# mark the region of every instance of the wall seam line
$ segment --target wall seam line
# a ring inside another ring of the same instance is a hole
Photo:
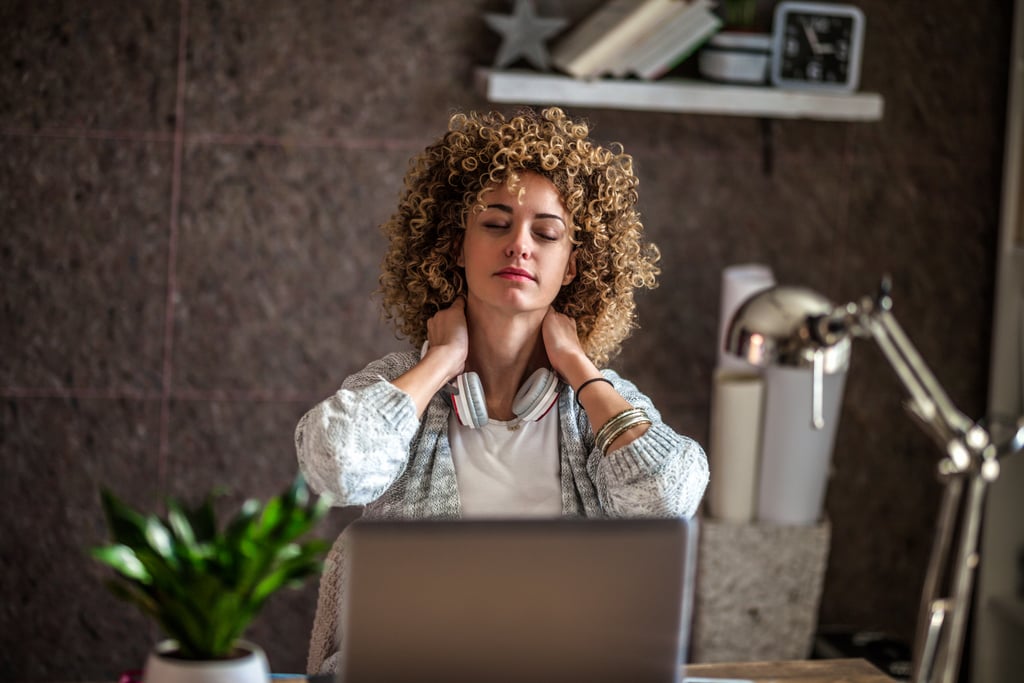
[[[173,374],[173,347],[175,302],[177,295],[176,265],[180,214],[182,163],[184,140],[184,107],[186,79],[186,66],[188,31],[188,0],[181,0],[180,8],[175,110],[175,122],[173,140],[173,152],[167,258],[167,276],[161,393],[159,440],[157,467],[158,489],[167,491],[167,462],[169,454],[170,405]]]

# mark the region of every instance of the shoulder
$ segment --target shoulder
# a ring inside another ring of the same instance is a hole
[[[405,372],[416,364],[419,359],[419,355],[416,351],[408,351],[392,352],[368,365],[367,367],[390,368],[397,368],[401,372]]]
[[[351,386],[360,385],[381,380],[392,381],[412,368],[418,362],[419,356],[417,352],[411,351],[393,352],[371,362],[361,370],[348,377],[343,385],[347,388]]]

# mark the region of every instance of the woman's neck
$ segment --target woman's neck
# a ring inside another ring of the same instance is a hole
[[[536,369],[547,365],[541,334],[542,316],[527,314],[496,320],[481,316],[474,316],[467,311],[469,335],[469,356],[467,360],[467,370],[475,371],[480,377],[486,398],[488,413],[493,419],[508,420],[515,418],[512,408],[515,396],[525,379]]]

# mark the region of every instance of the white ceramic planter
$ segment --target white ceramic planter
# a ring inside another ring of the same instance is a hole
[[[145,683],[267,683],[269,676],[269,668],[265,654],[259,646],[245,641],[239,641],[236,646],[245,652],[244,656],[235,659],[207,661],[184,660],[168,655],[177,650],[177,643],[171,639],[158,643],[147,659],[143,679]]]

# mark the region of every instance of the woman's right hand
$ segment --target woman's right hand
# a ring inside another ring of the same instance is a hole
[[[428,356],[434,356],[444,360],[449,372],[447,379],[455,377],[463,372],[468,354],[468,330],[465,312],[465,299],[459,296],[450,306],[435,313],[427,322],[427,335],[428,347],[424,359]]]
[[[391,383],[411,396],[416,406],[418,417],[422,415],[433,396],[452,379],[464,371],[468,352],[468,330],[465,313],[465,300],[460,297],[455,300],[451,306],[438,312],[427,321],[427,339],[428,345],[419,362]]]

